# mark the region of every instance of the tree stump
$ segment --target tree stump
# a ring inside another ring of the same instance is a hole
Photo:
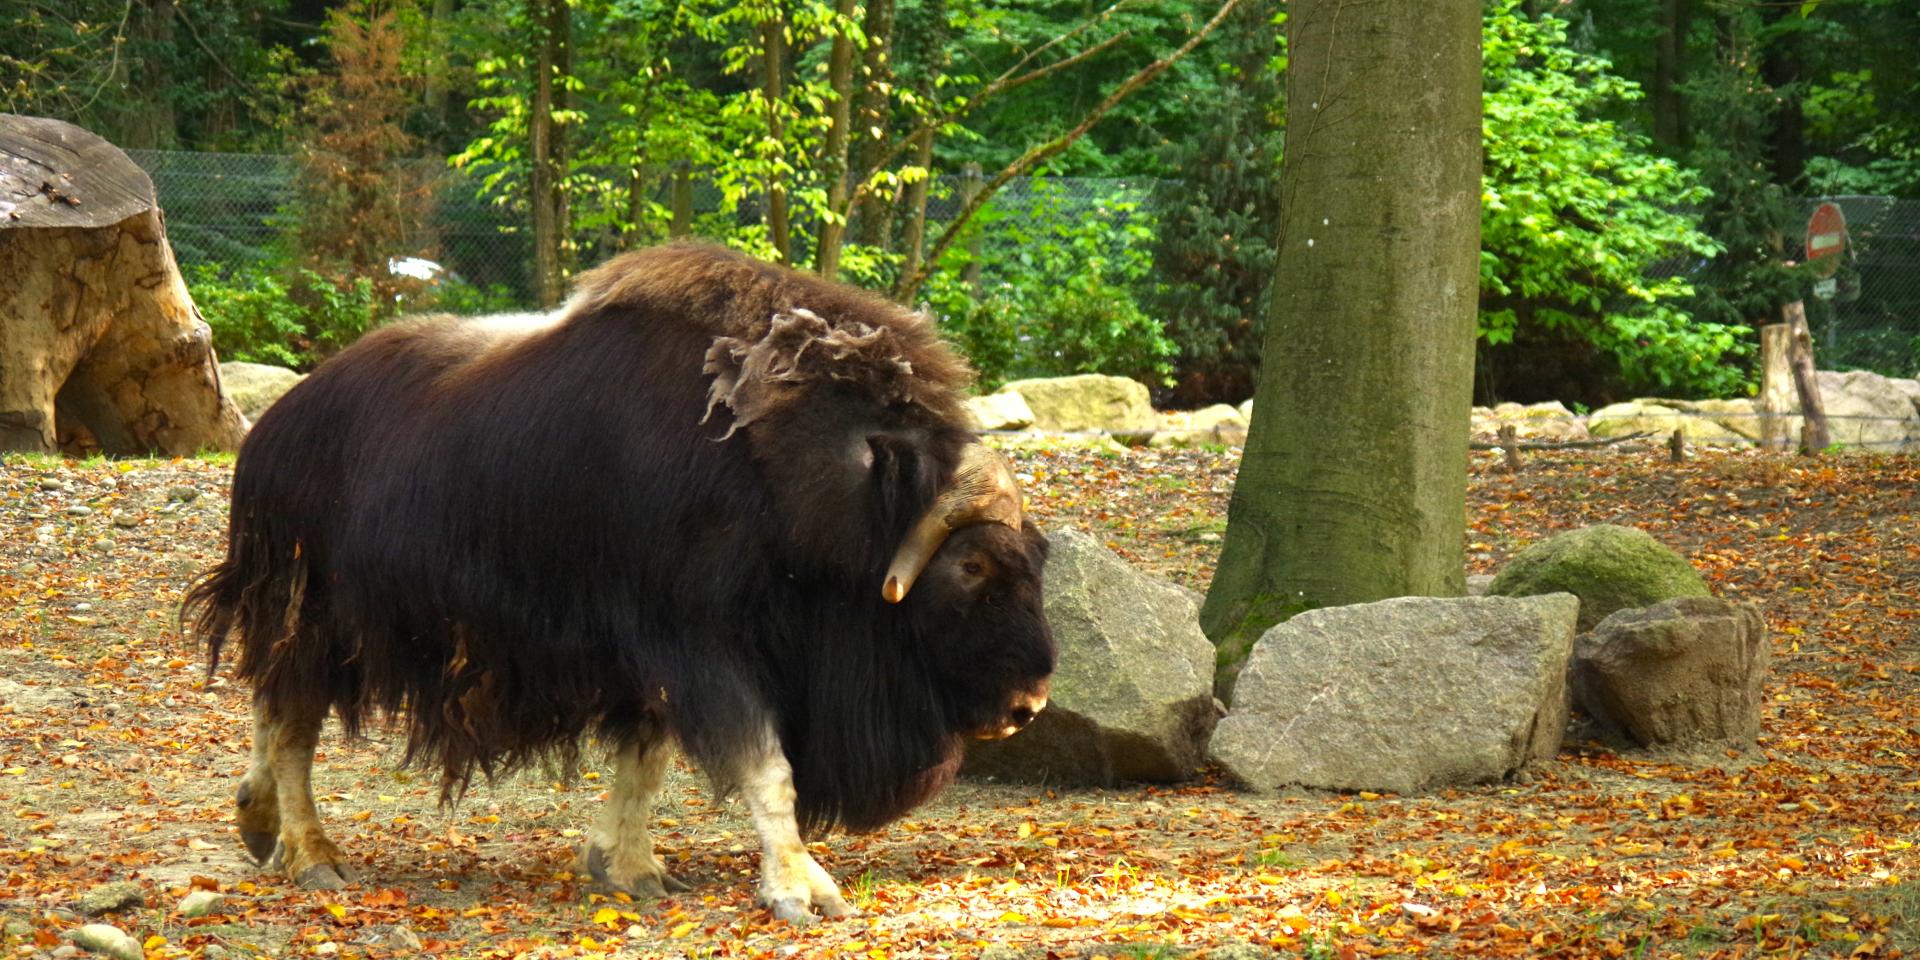
[[[210,449],[237,449],[248,423],[222,389],[209,330],[191,300],[165,236],[164,221],[150,179],[121,150],[83,129],[55,120],[0,114],[0,303],[0,451],[184,455]]]

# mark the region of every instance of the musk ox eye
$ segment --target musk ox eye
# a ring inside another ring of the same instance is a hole
[[[963,572],[970,576],[981,576],[984,571],[983,565],[979,561],[973,560],[967,560],[962,565]]]

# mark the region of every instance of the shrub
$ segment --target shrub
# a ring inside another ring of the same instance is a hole
[[[379,305],[371,282],[363,277],[342,289],[313,271],[299,270],[288,274],[269,269],[253,274],[226,276],[215,265],[199,264],[188,267],[185,274],[190,294],[211,329],[216,353],[224,359],[273,364],[304,370],[351,342],[375,323]]]
[[[1014,378],[1092,372],[1130,376],[1152,383],[1168,383],[1176,348],[1158,321],[1140,307],[1136,293],[1146,287],[1151,270],[1153,226],[1138,198],[1124,193],[1095,201],[1090,209],[1066,210],[1060,189],[1037,177],[1024,206],[989,208],[969,226],[985,237],[979,262],[995,268],[982,276],[978,293],[962,277],[972,260],[965,242],[952,247],[924,292],[947,335],[970,357],[987,387]]]

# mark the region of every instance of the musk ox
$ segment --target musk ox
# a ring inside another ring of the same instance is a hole
[[[743,795],[763,844],[760,897],[778,917],[797,922],[851,912],[832,879],[807,853],[801,836],[832,827],[873,829],[928,798],[954,775],[964,738],[1009,736],[1043,707],[1055,653],[1040,601],[1046,540],[1022,514],[1020,493],[1005,461],[971,434],[961,398],[972,374],[922,317],[860,291],[714,248],[682,244],[625,255],[583,276],[567,306],[553,317],[497,322],[429,318],[379,329],[323,365],[260,417],[235,465],[227,558],[191,589],[184,612],[216,665],[230,633],[238,643],[237,671],[254,689],[252,764],[236,790],[238,830],[251,853],[309,887],[343,884],[346,858],[322,830],[309,786],[314,747],[329,710],[351,735],[379,716],[405,730],[409,758],[441,767],[445,799],[470,781],[576,745],[588,733],[613,746],[616,782],[582,852],[586,869],[601,882],[642,897],[684,888],[653,855],[648,812],[675,744],[722,788]]]

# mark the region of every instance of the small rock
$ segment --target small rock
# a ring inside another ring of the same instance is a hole
[[[1029,955],[1020,948],[1005,944],[992,944],[985,947],[978,956],[980,960],[1024,960]]]
[[[144,960],[144,951],[140,942],[130,935],[115,926],[97,923],[86,925],[71,933],[70,937],[75,944],[93,953],[101,954],[121,960]]]
[[[198,498],[200,493],[196,488],[189,486],[176,486],[168,489],[168,501],[173,502],[188,503]]]
[[[124,910],[146,906],[145,894],[138,884],[124,881],[95,886],[80,900],[79,911],[88,916],[95,917]]]
[[[189,919],[201,917],[214,913],[221,912],[225,898],[223,894],[208,890],[195,890],[182,899],[177,909],[182,916]]]
[[[58,491],[62,489],[63,485],[61,481],[52,477],[41,478],[38,484],[39,489],[46,491]]]
[[[139,526],[143,519],[135,512],[117,509],[111,512],[111,519],[114,526],[124,528],[130,528]]]
[[[407,926],[402,925],[395,928],[389,935],[389,939],[398,946],[414,953],[423,950],[424,946],[422,939]]]
[[[32,936],[33,931],[32,925],[23,920],[9,919],[0,928],[0,933],[9,938],[16,938]]]
[[[96,550],[104,552],[111,550],[118,545],[112,538],[100,538],[92,542],[91,547]]]
[[[84,517],[92,515],[94,511],[91,508],[84,505],[76,505],[66,509],[64,513],[69,516],[78,517]]]
[[[1271,960],[1279,955],[1274,951],[1248,942],[1233,942],[1223,944],[1208,951],[1203,955],[1206,960]]]
[[[84,955],[84,951],[72,944],[64,944],[50,951],[49,956],[55,960],[66,960]]]

